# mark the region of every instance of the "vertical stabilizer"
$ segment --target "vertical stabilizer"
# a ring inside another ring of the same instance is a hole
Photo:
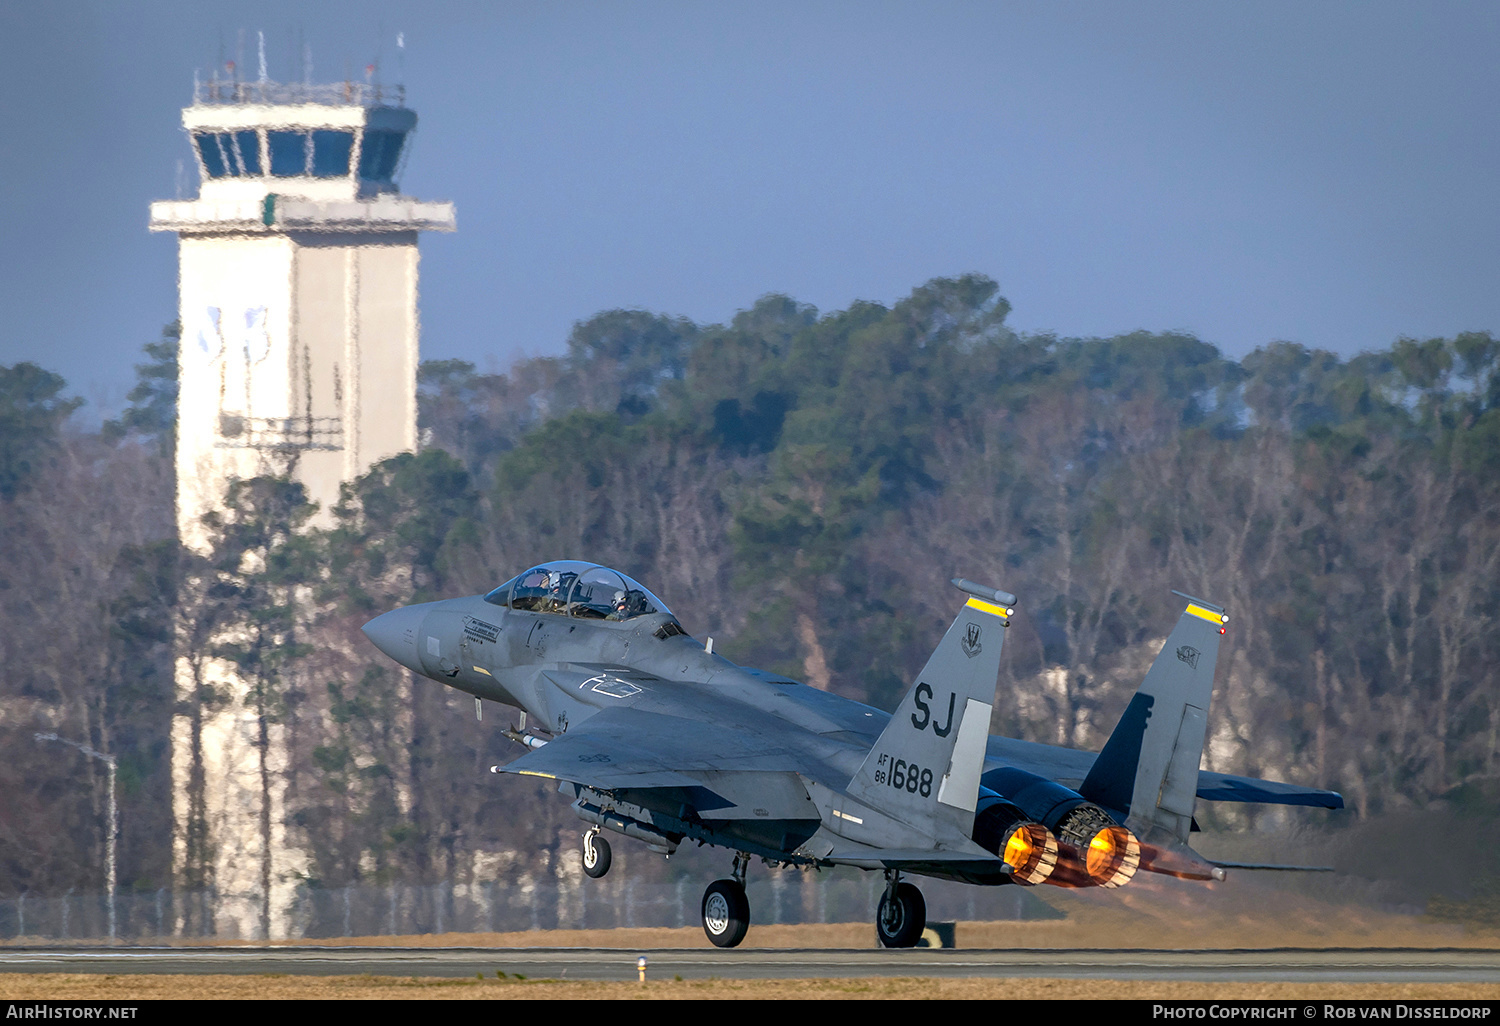
[[[996,689],[1002,644],[1015,596],[957,578],[953,583],[970,596],[847,788],[849,795],[939,840],[969,837],[976,807]]]
[[[1145,841],[1155,838],[1185,843],[1190,830],[1220,639],[1228,619],[1220,606],[1183,595],[1188,601],[1186,608],[1079,790],[1085,798],[1117,813],[1127,814],[1126,825]]]

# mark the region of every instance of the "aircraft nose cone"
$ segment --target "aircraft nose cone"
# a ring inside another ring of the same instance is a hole
[[[377,616],[365,624],[362,629],[367,638],[384,654],[408,668],[420,671],[420,663],[417,646],[417,637],[427,609],[419,607],[402,607]]]

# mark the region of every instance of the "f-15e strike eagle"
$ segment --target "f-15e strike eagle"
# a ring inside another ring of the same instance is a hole
[[[956,578],[966,600],[894,714],[726,660],[688,635],[662,601],[624,573],[586,562],[560,561],[537,565],[485,595],[407,606],[371,619],[363,631],[383,653],[418,673],[477,697],[522,709],[519,725],[506,734],[533,749],[496,771],[555,779],[588,827],[582,844],[584,872],[597,879],[609,870],[612,849],[599,831],[608,828],[670,855],[687,839],[732,850],[732,876],[710,883],[701,902],[705,933],[720,948],[738,945],[751,922],[743,880],[752,857],[781,866],[849,866],[884,872],[886,885],[875,920],[879,939],[886,947],[913,947],[925,927],[925,900],[904,874],[988,884],[1123,887],[1139,870],[1195,879],[1223,879],[1227,863],[1205,860],[1187,846],[1196,799],[1342,808],[1338,793],[1199,770],[1218,649],[1229,617],[1211,602],[1185,596],[1186,609],[1101,752],[1097,754],[989,735],[1002,645],[1017,599],[1008,593]]]

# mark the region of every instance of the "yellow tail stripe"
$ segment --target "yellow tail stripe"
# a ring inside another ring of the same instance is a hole
[[[1218,613],[1195,604],[1189,604],[1184,612],[1217,625],[1223,621],[1222,614]]]
[[[966,607],[980,610],[1002,618],[1007,618],[1010,612],[1004,607],[985,602],[977,598],[971,597],[966,603]]]

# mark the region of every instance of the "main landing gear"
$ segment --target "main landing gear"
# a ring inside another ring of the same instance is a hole
[[[717,948],[732,948],[738,946],[746,936],[750,923],[750,910],[745,888],[745,878],[750,856],[742,851],[735,855],[731,877],[714,881],[705,890],[701,906],[701,919],[706,936]],[[926,900],[918,888],[901,880],[898,870],[886,870],[885,875],[887,886],[881,898],[876,918],[876,933],[882,947],[889,948],[909,948],[917,945],[926,927]],[[583,869],[590,878],[601,878],[609,871],[612,859],[610,846],[596,828],[583,833]]]
[[[585,874],[591,878],[601,878],[606,875],[612,865],[612,853],[610,844],[605,838],[599,835],[599,830],[595,828],[584,833],[582,847],[582,861]]]
[[[925,930],[925,901],[919,889],[912,884],[901,882],[897,871],[886,870],[887,887],[881,899],[876,919],[877,936],[882,946],[888,948],[907,948],[915,946]]]
[[[701,907],[703,927],[708,938],[716,947],[729,948],[737,946],[746,935],[750,921],[749,906],[744,884],[745,871],[750,857],[744,853],[737,853],[734,861],[731,879],[716,880],[706,888]]]

